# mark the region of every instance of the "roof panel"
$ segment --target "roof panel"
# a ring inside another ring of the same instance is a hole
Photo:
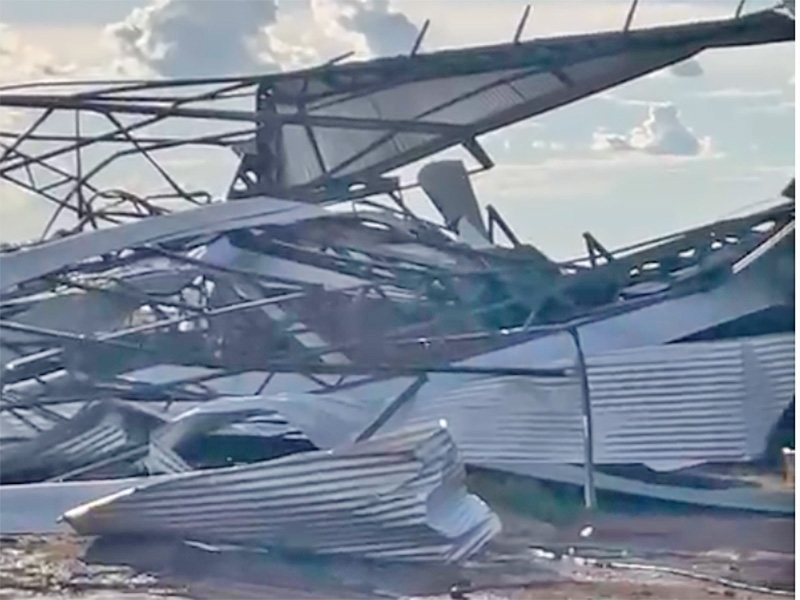
[[[278,75],[266,79],[261,86],[280,94],[280,101],[307,105],[310,115],[458,124],[465,129],[439,131],[431,135],[417,135],[416,139],[405,138],[393,147],[377,143],[389,134],[377,124],[378,130],[361,136],[361,142],[371,139],[376,144],[368,155],[334,174],[352,181],[363,181],[415,161],[468,139],[547,111],[685,59],[706,48],[766,43],[794,39],[792,19],[769,10],[739,18],[630,31],[617,31],[533,40],[529,42],[445,51],[432,54],[326,66],[317,71]],[[325,174],[320,170],[303,181],[294,175],[286,181],[295,187],[320,182]],[[404,135],[412,131],[401,124],[395,128]],[[319,137],[325,136],[321,126],[313,126]],[[308,82],[306,89],[298,82]],[[353,123],[354,130],[363,126]]]

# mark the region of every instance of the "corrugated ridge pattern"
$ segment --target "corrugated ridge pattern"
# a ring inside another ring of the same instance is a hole
[[[751,340],[745,349],[746,364],[750,370],[757,372],[751,383],[751,396],[747,407],[751,430],[749,441],[749,450],[751,454],[759,454],[766,450],[766,441],[783,412],[794,398],[795,392],[795,358],[794,339],[783,336],[767,336]]]
[[[766,373],[773,393],[772,397],[776,402],[767,408],[771,416],[777,418],[787,406],[784,398],[793,398],[795,394],[795,342],[794,335],[777,335],[760,337],[749,340],[748,344],[757,357],[760,364]]]
[[[14,471],[47,467],[62,472],[90,464],[114,456],[131,446],[131,441],[125,428],[121,415],[106,413],[96,420],[89,411],[104,410],[99,407],[89,407],[85,413],[76,416],[73,421],[61,424],[55,429],[13,447],[10,452],[3,454],[3,468],[8,471]]]
[[[590,357],[588,363],[594,434],[594,459],[597,464],[638,463],[668,469],[692,462],[749,460],[754,457],[748,440],[755,439],[761,452],[769,430],[794,396],[794,334],[783,334],[746,339],[687,343],[643,347]],[[511,377],[482,379],[435,396],[425,394],[425,388],[403,416],[390,421],[386,428],[438,418],[446,419],[465,461],[472,464],[507,463],[583,463],[582,404],[578,377],[556,380]],[[752,350],[757,355],[756,374],[745,368],[744,354]],[[754,419],[746,409],[746,402],[759,417]],[[765,381],[753,392],[754,380]]]
[[[601,463],[638,462],[657,467],[659,462],[674,463],[713,460],[739,460],[746,456],[746,424],[743,411],[746,394],[741,342],[715,342],[711,343],[692,343],[647,347],[595,357],[589,360],[589,376],[595,431],[595,459]]]
[[[457,561],[479,549],[499,529],[499,521],[482,501],[466,494],[457,450],[445,427],[429,424],[407,428],[339,450],[303,453],[257,464],[178,475],[167,481],[136,489],[130,494],[97,505],[83,512],[77,508],[65,516],[79,533],[146,533],[171,534],[203,540],[262,546],[280,546],[329,554],[357,554],[365,557],[417,561]],[[435,510],[427,510],[430,497]],[[439,503],[444,497],[445,511]]]
[[[582,412],[580,385],[577,380],[536,379],[516,377],[483,378],[433,398],[423,396],[412,406],[409,423],[419,423],[444,417],[466,463],[479,463],[483,461],[564,462],[582,461]]]

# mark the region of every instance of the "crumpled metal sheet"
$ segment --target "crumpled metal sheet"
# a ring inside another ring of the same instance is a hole
[[[466,492],[463,466],[444,420],[408,428],[329,451],[313,451],[249,465],[175,475],[152,484],[131,488],[70,510],[62,517],[81,535],[132,534],[155,535],[247,546],[272,547],[330,555],[348,555],[362,558],[420,562],[456,562],[475,554],[500,528],[500,520],[480,498]]]
[[[45,478],[57,478],[81,471],[94,465],[104,464],[119,459],[131,464],[146,454],[149,434],[166,421],[159,414],[140,405],[117,400],[106,400],[95,402],[88,402],[72,417],[59,423],[35,437],[15,444],[0,453],[0,470],[4,482]]]
[[[289,223],[327,214],[323,209],[296,202],[261,197],[234,202],[213,204],[189,211],[155,217],[110,228],[60,239],[12,252],[0,254],[0,269],[3,273],[0,289],[4,290],[98,255],[127,248],[166,242],[178,239],[259,225]]]
[[[297,392],[245,397],[224,397],[198,405],[176,416],[158,430],[153,436],[162,446],[174,448],[190,438],[216,432],[236,433],[266,437],[276,437],[300,433],[318,448],[331,448],[354,440],[369,423],[376,418],[386,401],[375,400],[368,403],[333,394],[316,395]]]
[[[312,123],[306,127],[299,124],[282,124],[280,152],[292,159],[284,162],[282,176],[287,186],[308,185],[326,176],[356,181],[375,173],[384,173],[430,156],[453,145],[456,137],[451,128],[476,136],[553,109],[691,57],[703,49],[794,40],[793,23],[789,17],[770,11],[759,11],[740,18],[554,38],[538,38],[534,41],[444,51],[425,55],[381,60],[380,64],[370,63],[336,65],[324,73],[283,74],[262,84],[287,102],[282,108],[292,112],[302,96],[308,116],[387,120],[386,125],[370,131],[346,127],[334,128]],[[357,79],[364,77],[373,84],[354,96],[331,88],[328,72],[340,72]],[[435,125],[428,131],[411,131],[391,121],[413,121]]]

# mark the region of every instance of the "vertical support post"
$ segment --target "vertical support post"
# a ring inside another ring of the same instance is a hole
[[[577,328],[574,326],[567,329],[575,344],[577,359],[577,365],[581,382],[583,413],[584,461],[585,478],[584,487],[584,497],[586,509],[592,510],[596,508],[596,497],[594,479],[593,436],[591,402],[587,368],[586,363]]]

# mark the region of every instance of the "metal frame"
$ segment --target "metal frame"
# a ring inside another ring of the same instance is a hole
[[[157,159],[163,152],[180,147],[232,149],[250,144],[256,152],[245,151],[228,193],[231,198],[268,194],[314,202],[333,202],[389,193],[402,209],[403,203],[397,197],[401,184],[390,176],[390,171],[455,145],[463,145],[485,170],[494,164],[477,140],[480,135],[568,103],[692,56],[705,48],[794,40],[793,20],[774,11],[764,11],[719,21],[629,31],[635,1],[623,31],[520,41],[530,10],[525,10],[511,43],[423,54],[417,52],[424,31],[409,56],[358,63],[341,63],[347,55],[310,69],[276,75],[159,81],[43,83],[0,87],[0,105],[34,112],[23,131],[0,131],[0,177],[55,204],[55,211],[41,238],[47,239],[60,215],[73,214],[76,223],[60,235],[166,212],[177,206],[193,206],[215,200],[206,189],[186,189]],[[377,94],[404,93],[401,86],[495,72],[499,78],[455,97],[435,103],[406,119],[348,117],[319,113],[355,99]],[[514,92],[514,82],[535,73],[549,73],[562,83],[555,91],[520,98],[515,106],[458,122],[441,121],[432,116],[447,108],[502,85]],[[291,184],[283,178],[285,164],[283,130],[286,125],[301,125],[308,134],[320,174]],[[145,160],[167,191],[138,194],[99,184],[99,177],[111,167],[134,157]],[[384,132],[376,140],[337,166],[327,165],[316,137],[319,129]],[[589,60],[635,53],[639,64],[578,80],[567,74],[571,66]],[[210,123],[223,130],[193,136],[156,133],[151,129],[181,122]],[[431,139],[381,159],[379,150],[401,133],[428,133]],[[58,115],[72,117],[71,131],[51,133],[45,127]],[[88,131],[85,114],[100,115],[108,127],[100,132]],[[87,150],[114,146],[104,159],[90,165]],[[245,98],[255,102],[248,110],[230,109],[227,103]],[[345,173],[346,167],[364,159],[363,167]],[[64,168],[63,159],[73,156],[72,168]]]
[[[578,325],[692,291],[675,278],[675,287],[650,297],[581,307],[576,296],[581,285],[595,280],[610,284],[617,293],[632,283],[667,277],[688,266],[705,273],[705,259],[724,247],[731,252],[720,261],[724,266],[749,264],[766,239],[783,240],[794,232],[794,204],[749,217],[723,222],[611,252],[587,232],[587,258],[558,265],[541,256],[551,273],[534,261],[547,286],[541,302],[521,302],[524,286],[487,301],[485,289],[513,284],[521,260],[512,253],[521,245],[497,211],[489,206],[489,232],[496,223],[514,245],[510,258],[497,249],[483,252],[453,244],[441,228],[418,218],[404,204],[401,183],[390,171],[453,145],[462,145],[485,170],[494,164],[477,139],[481,134],[546,111],[684,59],[708,47],[762,43],[794,39],[791,20],[769,11],[725,21],[630,31],[637,1],[633,1],[622,31],[524,42],[520,41],[530,10],[526,8],[511,44],[419,55],[426,23],[408,57],[340,65],[338,60],[305,71],[261,77],[86,85],[76,81],[70,94],[23,92],[61,85],[0,88],[0,105],[39,111],[23,131],[0,131],[0,177],[56,205],[41,237],[47,239],[63,214],[72,213],[76,222],[68,234],[169,212],[215,201],[206,190],[188,190],[158,159],[165,151],[182,147],[226,149],[242,156],[227,199],[269,195],[318,203],[353,201],[353,208],[372,207],[413,223],[425,235],[414,241],[456,259],[464,267],[448,268],[395,254],[378,244],[374,248],[344,234],[320,241],[295,225],[254,227],[244,231],[216,231],[244,249],[359,278],[366,283],[337,291],[321,291],[321,285],[217,266],[187,255],[193,244],[118,249],[95,262],[74,265],[0,295],[0,330],[5,331],[0,347],[19,356],[3,364],[0,413],[10,413],[35,432],[41,430],[30,416],[56,423],[65,420],[55,406],[117,397],[147,403],[201,402],[217,396],[208,381],[247,372],[264,374],[258,393],[267,393],[275,373],[294,373],[312,382],[316,394],[342,391],[389,377],[416,377],[357,438],[368,439],[436,373],[486,376],[581,377],[585,424],[586,506],[595,508],[591,401]],[[25,310],[47,294],[105,294],[137,305],[126,317],[150,310],[150,321],[91,334],[62,331],[23,322]],[[349,101],[377,94],[403,94],[402,85],[490,73],[498,76],[453,98],[436,100],[408,118],[374,118],[321,114]],[[314,347],[304,346],[299,336],[319,333],[319,326],[305,324],[304,310],[322,298],[342,304],[347,314],[367,313],[373,301],[394,313],[381,333],[386,351],[370,358],[364,336],[329,336]],[[553,332],[568,332],[576,348],[576,369],[473,367],[457,364],[462,359]],[[110,270],[155,255],[177,268],[190,268],[193,278],[169,293],[149,293]],[[111,166],[134,156],[145,161],[168,191],[141,195],[98,183]],[[302,126],[320,173],[292,183],[286,179],[285,126]],[[443,110],[505,85],[521,99],[517,104],[454,122],[438,117]],[[336,165],[328,164],[319,140],[320,130],[377,131],[374,141]],[[125,372],[161,364],[186,364],[212,372],[159,386],[126,380]],[[578,79],[569,69],[590,60],[635,53],[638,63]],[[525,97],[514,85],[534,74],[549,74],[560,83],[555,90]],[[219,125],[224,131],[189,136],[152,131],[159,126],[186,122]],[[426,141],[384,156],[378,150],[403,133],[426,134]],[[511,307],[525,310],[526,318],[513,317],[508,327],[487,324],[486,315],[505,314]],[[124,359],[104,373],[95,373],[85,364],[100,355]],[[58,115],[71,118],[71,133],[53,133],[45,129]],[[87,131],[86,114],[98,115],[106,128],[99,133]],[[366,197],[385,194],[399,209],[389,209]],[[114,150],[93,163],[89,151],[110,145]],[[252,110],[232,109],[224,103],[253,99]],[[567,313],[548,323],[548,302]],[[776,222],[772,233],[755,229],[767,219]],[[274,306],[285,316],[277,319],[261,313]],[[189,355],[172,360],[175,346]],[[416,313],[403,319],[402,310],[410,305]],[[247,345],[254,338],[262,343],[257,352]]]
[[[498,331],[481,324],[481,314],[504,309],[514,302],[513,296],[476,304],[459,299],[459,295],[447,294],[440,301],[427,293],[434,281],[448,286],[463,285],[472,290],[483,276],[502,276],[502,263],[476,271],[457,272],[415,268],[395,262],[380,262],[380,254],[372,253],[364,266],[383,270],[373,274],[363,269],[354,274],[369,282],[342,290],[322,292],[318,286],[209,264],[176,251],[154,247],[131,253],[122,264],[160,254],[176,265],[189,265],[194,282],[167,295],[147,294],[122,278],[110,277],[103,271],[120,265],[112,260],[105,270],[91,263],[92,277],[75,278],[82,270],[47,277],[42,288],[33,288],[34,299],[28,301],[18,292],[0,295],[0,330],[24,333],[23,340],[0,336],[0,346],[14,352],[24,345],[35,350],[4,364],[3,391],[28,377],[29,368],[43,375],[61,367],[63,353],[68,347],[73,354],[82,348],[91,353],[92,347],[151,354],[147,362],[159,360],[158,339],[175,334],[175,329],[188,323],[202,324],[200,335],[210,340],[224,331],[235,340],[236,322],[214,323],[247,314],[245,331],[262,325],[290,343],[285,354],[266,347],[256,354],[239,352],[216,359],[206,356],[206,364],[236,369],[266,359],[279,364],[324,364],[324,357],[343,353],[360,364],[383,368],[369,352],[359,352],[367,340],[359,336],[332,338],[317,350],[299,346],[291,341],[306,333],[325,332],[318,324],[298,326],[308,309],[315,309],[322,297],[339,303],[335,310],[362,314],[368,307],[364,302],[375,302],[396,313],[393,322],[384,325],[380,335],[383,358],[406,356],[417,347],[428,360],[445,361],[563,329],[564,322],[543,326],[534,310],[524,322]],[[598,277],[607,282],[619,277],[619,287],[664,276],[660,264],[677,273],[689,266],[697,266],[724,246],[736,250],[725,262],[733,264],[772,237],[777,236],[795,221],[792,203],[751,216],[707,226],[609,253],[611,259],[606,266],[596,265],[591,269],[580,268],[557,284],[552,298],[568,298],[569,287],[588,277]],[[151,322],[93,336],[56,331],[15,320],[15,315],[36,301],[36,294],[53,286],[76,293],[99,293],[141,306],[149,306],[156,318]],[[678,286],[653,296],[619,302],[593,310],[583,310],[572,323],[586,322],[663,300],[667,296],[691,292],[691,285],[684,291]],[[246,283],[250,296],[229,292],[212,305],[203,294],[204,280],[232,290]],[[252,312],[273,305],[292,316],[286,324],[277,324]],[[299,262],[341,272],[349,261],[340,258],[326,264],[304,259]],[[416,316],[405,322],[396,311],[406,304],[414,307]],[[400,283],[406,300],[392,300],[392,289]],[[199,295],[192,303],[183,298],[184,290],[191,288]],[[407,270],[414,278],[403,283],[396,277]],[[768,232],[760,229],[767,221],[774,225]],[[196,362],[198,355],[186,358]],[[267,247],[265,254],[274,255]]]

